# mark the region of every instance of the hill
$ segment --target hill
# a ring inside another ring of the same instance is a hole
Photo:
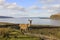
[[[57,20],[58,18],[60,21],[60,14],[58,12],[57,14],[51,15],[50,18],[53,19]]]
[[[0,16],[0,18],[12,18],[14,17],[4,16]]]

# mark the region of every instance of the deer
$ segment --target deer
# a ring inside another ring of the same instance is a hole
[[[29,24],[19,24],[20,29],[23,34],[24,34],[23,31],[25,32],[29,30],[28,29],[31,25],[32,24],[32,20],[28,20],[29,22]]]

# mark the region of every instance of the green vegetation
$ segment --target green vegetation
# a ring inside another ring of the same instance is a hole
[[[20,30],[9,28],[0,28],[0,40],[39,40],[39,38],[34,37],[27,35],[22,34]]]
[[[9,27],[5,28],[0,28],[0,40],[41,40],[40,37],[36,37],[29,35],[22,34],[21,30],[13,28],[12,29],[10,25]],[[60,28],[57,27],[53,28],[47,27],[49,28],[46,27],[45,29],[44,27],[40,28],[34,28],[34,26],[31,26],[31,29],[27,31],[29,32],[27,33],[40,34],[49,36],[52,35],[58,38],[60,38]],[[38,27],[41,27],[37,25],[35,25]],[[1,23],[0,22],[0,24],[1,24]],[[41,26],[42,26],[42,25],[41,24]],[[43,24],[43,26],[44,26],[44,25]],[[12,27],[13,27],[13,26],[12,25]],[[17,27],[17,26],[16,25],[16,27]],[[33,27],[33,28],[32,29],[32,27]]]
[[[39,34],[50,36],[51,36],[51,35],[56,37],[59,38],[60,38],[60,28],[43,28],[39,29],[33,29],[28,32]]]

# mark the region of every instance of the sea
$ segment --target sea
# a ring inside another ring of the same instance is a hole
[[[32,17],[34,18],[24,18],[20,17],[22,18],[0,18],[0,22],[5,22],[18,24],[28,24],[30,22],[27,20],[32,20],[32,24],[41,25],[49,25],[56,26],[60,26],[60,20],[56,20],[48,19],[41,19],[37,17],[37,18]]]

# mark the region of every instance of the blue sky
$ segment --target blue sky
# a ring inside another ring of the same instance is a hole
[[[16,2],[18,6],[19,5],[24,6],[24,7],[28,7],[34,5],[36,5],[34,4],[38,1],[36,0],[8,0],[7,2],[11,3]]]
[[[19,17],[50,17],[50,15],[54,14],[59,13],[60,9],[60,0],[0,0],[0,15],[5,16]]]

